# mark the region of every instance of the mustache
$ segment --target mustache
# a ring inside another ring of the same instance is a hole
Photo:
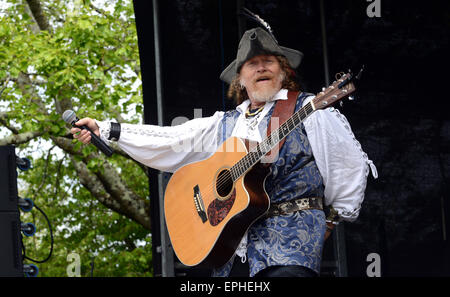
[[[258,77],[257,77],[252,81],[256,83],[257,82],[266,80],[270,80],[274,78],[274,76],[273,75],[269,75],[266,74],[262,75]]]
[[[266,74],[262,74],[255,78],[250,80],[246,81],[241,77],[239,79],[239,85],[241,89],[245,89],[247,83],[255,83],[261,80],[266,79],[273,79],[278,78],[275,76],[276,75],[264,73]],[[281,83],[283,83],[286,77],[286,74],[283,70],[278,77]]]

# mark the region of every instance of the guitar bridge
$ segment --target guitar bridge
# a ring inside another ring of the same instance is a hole
[[[192,189],[194,190],[194,194],[193,196],[194,200],[194,204],[196,208],[197,212],[203,223],[205,223],[208,219],[205,210],[202,198],[201,199],[201,195],[198,184]]]

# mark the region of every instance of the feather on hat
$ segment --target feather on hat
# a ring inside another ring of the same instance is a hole
[[[275,38],[269,25],[262,19],[258,16],[245,9],[246,14],[245,15],[257,21],[263,28],[259,27],[248,30],[243,35],[239,43],[236,59],[224,69],[220,76],[220,79],[230,84],[240,70],[241,66],[248,60],[257,55],[266,54],[281,55],[286,57],[291,67],[294,69],[298,67],[303,57],[303,53],[299,51],[292,49],[280,46]]]

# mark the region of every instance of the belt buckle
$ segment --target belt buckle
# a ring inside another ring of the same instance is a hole
[[[297,203],[298,208],[301,208],[298,210],[302,210],[310,206],[309,203],[309,199],[307,198],[302,198],[295,201],[296,205]]]

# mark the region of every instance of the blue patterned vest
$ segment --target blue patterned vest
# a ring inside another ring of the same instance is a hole
[[[325,229],[325,216],[322,210],[306,210],[284,215],[261,219],[253,224],[248,231],[248,241],[247,252],[250,268],[250,276],[254,276],[259,271],[269,266],[276,265],[299,265],[307,267],[319,273]],[[323,197],[324,188],[323,181],[316,164],[303,124],[302,124],[288,135],[279,153],[278,159],[271,166],[271,172],[266,179],[265,188],[272,202],[281,202],[304,197]],[[219,131],[219,139],[223,141],[230,137],[239,116],[237,109],[225,113]],[[227,276],[231,269],[233,258],[223,267],[212,272],[214,276]],[[259,128],[261,135],[265,136],[267,127],[275,106],[275,104],[263,120]],[[311,94],[301,93],[297,101],[295,111],[301,108],[303,100]]]

